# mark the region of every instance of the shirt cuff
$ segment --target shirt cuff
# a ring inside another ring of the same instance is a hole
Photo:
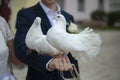
[[[70,53],[68,52],[67,52],[63,55],[66,56]]]
[[[49,66],[49,63],[53,60],[51,59],[47,62],[46,67],[46,69],[49,71],[55,71],[50,69],[49,70],[48,64]]]

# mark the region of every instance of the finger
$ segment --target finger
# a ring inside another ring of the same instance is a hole
[[[68,64],[65,58],[63,56],[63,60],[62,58],[64,66],[64,70],[67,71],[69,70]]]
[[[67,63],[71,63],[68,57],[66,56],[63,57],[65,58]]]
[[[65,71],[68,71],[72,69],[71,63],[66,61],[65,57],[64,59],[63,57],[64,63],[64,67]]]
[[[59,62],[59,69],[60,71],[64,71],[64,66],[62,58],[57,59],[59,60],[58,64]]]
[[[71,70],[73,69],[72,65],[68,57],[64,57],[63,61],[64,59],[64,66],[66,71]]]
[[[55,69],[57,69],[58,71],[59,67],[59,62],[57,58],[54,59],[54,63]]]
[[[60,71],[64,71],[64,66],[61,58],[56,58],[55,61],[55,68]]]

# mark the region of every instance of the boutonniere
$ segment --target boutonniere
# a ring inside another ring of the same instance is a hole
[[[76,24],[72,22],[67,22],[67,29],[68,33],[77,34],[80,32],[77,24]]]

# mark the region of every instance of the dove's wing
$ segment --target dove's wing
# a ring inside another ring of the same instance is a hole
[[[26,46],[30,49],[31,49],[35,50],[33,44],[33,43],[38,37],[40,33],[38,26],[39,27],[40,26],[40,22],[42,22],[38,20],[41,20],[37,17],[34,21],[27,33],[26,36],[25,40]]]
[[[46,36],[44,35],[42,35],[40,39],[39,37],[36,41],[35,39],[34,46],[35,48],[38,53],[43,54],[49,54],[56,55],[60,53],[57,49],[51,46],[46,39]]]

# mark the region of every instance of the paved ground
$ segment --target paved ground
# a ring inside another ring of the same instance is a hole
[[[81,75],[80,73],[81,79],[82,80],[120,80],[120,31],[110,31],[106,30],[104,31],[97,31],[97,33],[99,33],[101,37],[103,42],[101,48],[100,53],[93,61],[89,61],[85,63],[80,61],[79,63],[80,69]],[[19,80],[25,80],[26,72],[27,68],[21,69],[23,70],[19,70],[15,68],[14,69],[15,74],[18,79]]]

